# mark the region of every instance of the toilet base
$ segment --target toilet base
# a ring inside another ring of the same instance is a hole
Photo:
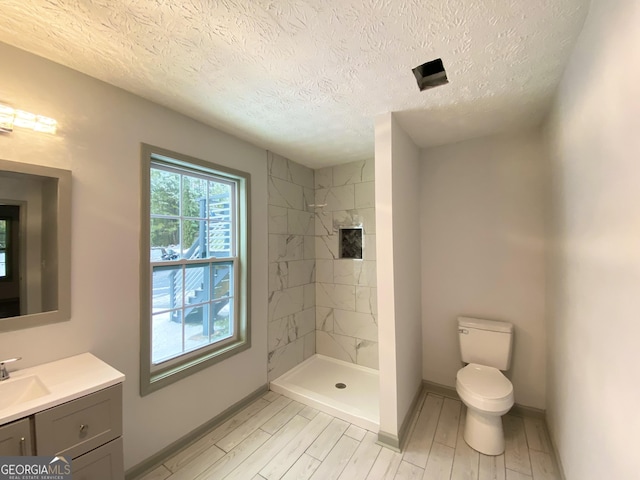
[[[466,417],[464,432],[464,440],[470,447],[477,451],[486,455],[494,456],[502,454],[505,449],[505,444],[502,420],[501,416],[484,414],[468,407]]]

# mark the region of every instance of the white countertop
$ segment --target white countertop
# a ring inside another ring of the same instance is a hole
[[[125,375],[91,354],[85,353],[32,367],[10,371],[10,379],[0,382],[0,392],[3,384],[34,375],[38,377],[46,387],[50,393],[26,402],[0,409],[0,425],[16,420],[123,382]]]

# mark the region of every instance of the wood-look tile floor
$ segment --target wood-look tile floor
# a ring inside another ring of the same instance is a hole
[[[421,396],[419,413],[415,418],[407,445],[401,454],[375,444],[378,435],[272,392],[268,392],[193,444],[169,458],[163,464],[138,480],[202,480],[206,479],[265,480],[328,480],[332,479],[347,480],[417,480],[422,479],[445,480],[559,480],[544,421],[507,415],[503,417],[506,443],[505,454],[495,457],[482,455],[467,446],[462,437],[466,409],[460,401],[425,392]]]

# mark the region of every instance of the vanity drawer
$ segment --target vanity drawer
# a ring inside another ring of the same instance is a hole
[[[124,476],[123,451],[123,443],[121,437],[104,445],[77,458],[72,460],[72,474],[73,480],[122,480]]]
[[[80,398],[39,413],[35,414],[36,450],[39,455],[60,455],[75,458],[108,442],[122,435],[122,384],[114,386]]]

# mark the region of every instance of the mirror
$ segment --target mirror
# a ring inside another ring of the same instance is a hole
[[[67,170],[0,160],[0,331],[8,331],[68,320],[70,316],[70,258],[71,172]]]

